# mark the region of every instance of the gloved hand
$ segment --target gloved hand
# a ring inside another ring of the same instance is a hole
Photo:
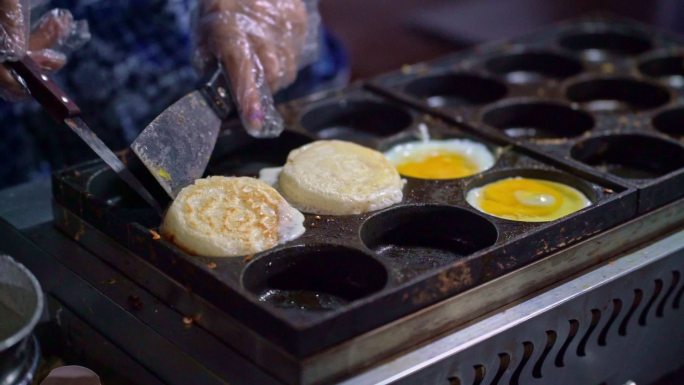
[[[55,9],[47,13],[39,19],[29,34],[30,14],[30,0],[0,0],[0,62],[20,60],[27,53],[45,72],[54,72],[66,65],[66,55],[86,43],[90,38],[87,22],[74,20],[72,14],[67,10]],[[0,66],[0,97],[6,100],[17,101],[27,96],[25,88],[20,85],[8,69],[4,66]]]
[[[272,94],[294,82],[299,69],[316,58],[320,17],[317,10],[317,0],[199,0],[199,13],[196,25],[196,41],[198,65],[202,70],[218,58],[226,71],[231,83],[231,89],[242,121],[249,134],[258,137],[276,137],[283,131],[282,119],[274,105]]]

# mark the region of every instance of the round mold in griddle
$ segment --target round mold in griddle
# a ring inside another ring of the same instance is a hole
[[[243,131],[238,131],[228,136],[219,139],[206,172],[207,175],[241,176],[257,176],[262,168],[279,167],[284,165],[290,152],[312,141],[312,138],[293,131],[286,130],[279,137],[270,139],[259,139],[251,137]]]
[[[661,112],[654,116],[652,120],[652,124],[655,129],[670,136],[684,141],[684,106],[679,106],[674,108],[668,109]]]
[[[534,139],[569,138],[578,136],[593,128],[595,123],[593,117],[588,113],[565,104],[551,101],[528,100],[528,101],[509,102],[487,109],[481,116],[482,122],[500,130],[508,136],[513,138]]]
[[[635,56],[643,53],[651,49],[652,43],[650,39],[642,34],[635,31],[604,29],[596,29],[568,34],[560,38],[559,45],[564,48],[571,51],[580,53],[585,60],[592,61],[600,61],[607,60],[611,58]]]
[[[638,69],[642,74],[651,78],[656,79],[672,87],[684,87],[684,53],[678,54],[668,54],[650,57],[643,60],[638,64]]]
[[[506,169],[498,170],[487,173],[480,178],[474,179],[469,182],[464,189],[464,199],[472,189],[478,188],[505,179],[518,177],[525,178],[540,179],[563,184],[575,188],[585,195],[589,201],[593,204],[597,203],[603,194],[600,187],[592,185],[586,181],[569,174],[553,170],[526,168],[520,169]],[[485,212],[473,207],[475,209],[489,215],[496,216]],[[497,217],[503,220],[509,220],[505,218]]]
[[[410,82],[404,87],[404,91],[414,97],[423,100],[430,106],[436,108],[480,105],[494,102],[504,97],[508,91],[505,85],[494,79],[478,75],[463,73],[450,73],[446,74],[418,78]]]
[[[547,79],[563,79],[571,77],[579,73],[583,70],[582,64],[578,60],[571,57],[551,52],[524,52],[494,57],[490,59],[485,63],[485,67],[491,72],[505,77],[508,82],[516,84],[534,83],[543,81]]]
[[[410,126],[414,119],[412,114],[404,107],[386,102],[364,99],[346,99],[319,104],[306,111],[300,118],[300,124],[305,130],[316,135],[321,139],[335,139],[346,140],[363,144],[368,144],[380,138],[391,136],[402,131]]]
[[[402,153],[414,154],[421,153],[421,145],[428,145],[443,144],[451,140],[464,141],[470,142],[474,146],[466,147],[461,145],[451,146],[444,145],[442,154],[458,154],[469,160],[477,163],[482,162],[485,151],[491,155],[493,159],[493,163],[489,166],[471,174],[450,178],[432,178],[406,175],[400,172],[400,175],[407,180],[436,181],[446,181],[472,177],[480,174],[496,166],[502,152],[502,148],[477,138],[472,137],[468,135],[461,135],[434,129],[429,132],[429,140],[426,142],[424,138],[420,138],[415,132],[408,135],[383,142],[378,146],[378,150],[384,153],[387,158],[394,164],[394,159],[387,154],[396,147],[409,144],[413,146],[412,151],[405,148]],[[457,151],[451,151],[456,147]]]
[[[388,274],[383,264],[362,251],[338,245],[303,245],[273,251],[256,259],[247,266],[242,275],[242,285],[249,291],[258,296],[260,300],[277,307],[297,310],[316,311],[334,310],[379,291],[384,288],[388,280]]]
[[[571,157],[604,172],[623,178],[640,180],[657,178],[684,167],[684,147],[677,142],[640,134],[615,134],[590,138],[575,144],[571,150]]]
[[[363,243],[381,257],[387,258],[393,269],[399,272],[399,280],[405,280],[435,268],[446,265],[495,244],[498,238],[498,231],[494,224],[479,214],[469,210],[452,206],[425,204],[397,206],[375,214],[366,220],[361,227],[360,234]]]
[[[112,207],[124,209],[145,209],[149,207],[142,198],[124,182],[120,179],[114,171],[107,167],[93,174],[89,179],[86,190],[99,200]]]
[[[566,87],[565,92],[567,98],[574,102],[581,103],[585,109],[594,112],[635,112],[657,108],[668,103],[671,97],[667,89],[654,83],[627,77],[611,77],[609,78],[592,78],[574,82]]]

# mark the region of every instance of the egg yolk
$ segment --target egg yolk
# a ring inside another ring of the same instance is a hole
[[[532,222],[541,221],[551,221],[568,215],[589,205],[590,201],[578,190],[566,185],[545,180],[521,178],[509,178],[492,183],[483,187],[479,193],[479,199],[475,202],[479,209],[491,215],[507,219]]]
[[[423,179],[449,179],[460,178],[475,174],[479,172],[479,166],[472,160],[461,154],[453,152],[436,152],[417,157],[412,157],[397,165],[397,169],[399,173],[405,176]]]

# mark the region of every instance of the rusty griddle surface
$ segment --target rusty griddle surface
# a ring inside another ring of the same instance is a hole
[[[519,148],[540,154],[548,161],[566,170],[575,170],[638,189],[638,213],[644,213],[684,196],[684,102],[684,41],[679,37],[670,36],[629,21],[590,17],[521,38],[486,45],[467,52],[455,54],[429,63],[422,63],[372,80],[368,85],[375,90],[448,119],[470,130],[511,143]]]
[[[221,136],[208,169],[208,174],[253,175],[262,167],[281,165],[290,150],[318,138],[344,138],[383,150],[396,143],[416,139],[418,124],[425,123],[435,137],[466,137],[485,143],[499,156],[495,167],[479,175],[450,181],[425,181],[409,179],[401,204],[371,214],[339,217],[306,215],[306,235],[287,244],[257,255],[242,258],[212,259],[188,255],[155,234],[160,222],[99,162],[86,164],[55,175],[53,187],[57,208],[57,225],[76,239],[84,237],[89,229],[79,221],[87,222],[191,290],[238,319],[242,324],[295,357],[306,357],[441,300],[493,279],[566,246],[630,219],[636,214],[636,190],[581,173],[564,172],[497,139],[488,140],[356,87],[316,96],[283,107],[290,128],[281,138],[264,142],[250,139],[237,127],[228,126]],[[518,223],[484,215],[469,207],[464,197],[469,189],[500,178],[514,175],[547,178],[578,187],[594,201],[594,206],[551,223]],[[277,307],[259,300],[259,295],[272,288],[281,289],[303,289],[335,294],[351,302],[327,312]],[[58,212],[63,209],[73,212],[79,220]]]

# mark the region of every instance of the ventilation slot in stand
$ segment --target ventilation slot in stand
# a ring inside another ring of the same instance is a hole
[[[567,350],[572,341],[575,337],[579,328],[579,321],[575,320],[569,320],[570,328],[569,333],[563,345],[557,355],[555,361],[555,365],[558,367],[564,367],[564,357]]]
[[[486,368],[482,365],[475,365],[474,368],[475,373],[475,377],[473,385],[481,385],[486,375]]]
[[[514,372],[511,379],[511,385],[519,385],[519,379],[523,369],[526,365],[530,358],[534,350],[534,346],[531,342],[527,341],[523,343],[524,353],[521,361],[519,365]]]
[[[545,332],[547,341],[544,350],[535,365],[533,371],[533,378],[543,378],[542,369],[545,361],[548,355],[555,344],[557,338],[557,334],[554,330],[549,330]]]
[[[684,285],[680,288],[677,294],[674,299],[673,304],[673,308],[675,309],[679,309],[681,304],[682,297],[684,296]]]
[[[612,313],[607,323],[599,335],[598,342],[598,346],[607,346],[607,336],[613,324],[619,315],[621,311],[622,307],[622,301],[619,299],[612,299],[613,308]]]
[[[490,385],[498,385],[501,379],[508,368],[510,364],[511,358],[509,354],[505,353],[501,353],[498,355],[499,359],[499,367],[495,376]]]
[[[680,278],[680,273],[677,271],[672,271],[672,281],[670,287],[663,298],[660,302],[657,308],[656,313],[656,317],[661,318],[663,317],[665,308],[669,299],[675,290],[678,285]]]
[[[580,358],[586,356],[586,346],[601,317],[601,312],[597,309],[591,309],[592,316],[591,323],[586,333],[580,342],[577,349],[577,354]]]
[[[663,286],[663,281],[658,278],[655,282],[655,289],[651,298],[641,313],[639,319],[639,326],[645,326],[647,323],[648,314],[650,310],[660,294],[662,290]]]
[[[643,291],[639,289],[634,289],[634,298],[631,306],[624,319],[623,319],[619,329],[619,335],[626,336],[629,323],[630,320],[636,310],[641,302],[643,295]]]

